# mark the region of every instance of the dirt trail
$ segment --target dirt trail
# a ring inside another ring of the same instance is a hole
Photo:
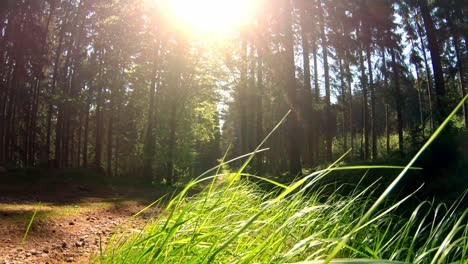
[[[120,232],[115,227],[122,227],[139,229],[144,225],[152,212],[151,210],[146,211],[140,216],[129,221],[130,217],[145,207],[147,203],[130,199],[89,198],[75,202],[69,202],[61,204],[47,203],[40,204],[22,201],[16,201],[10,197],[6,202],[4,197],[0,197],[0,264],[23,263],[90,263],[91,257],[99,254],[100,248],[104,248],[109,237],[115,232]],[[21,241],[31,216],[35,210],[38,210],[28,235],[23,246],[21,246]]]

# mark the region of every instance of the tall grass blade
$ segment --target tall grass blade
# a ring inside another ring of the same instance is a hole
[[[407,165],[401,172],[380,196],[377,200],[367,212],[359,221],[350,233],[352,233],[356,230],[367,221],[368,218],[372,215],[394,188],[421,155],[439,135],[442,131],[447,125],[468,99],[468,95],[466,95],[450,114],[437,129],[431,136],[428,140],[420,149]],[[324,263],[329,263],[338,253],[341,249],[347,242],[351,235],[346,235],[341,241],[334,249],[328,257],[326,258]]]

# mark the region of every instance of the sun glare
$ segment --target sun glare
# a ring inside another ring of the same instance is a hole
[[[252,13],[254,8],[253,4],[254,0],[169,0],[170,2],[169,6],[173,22],[194,34],[200,34],[204,35],[209,34],[223,34],[242,26],[247,22],[248,18]]]

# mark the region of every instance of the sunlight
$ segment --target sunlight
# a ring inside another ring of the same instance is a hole
[[[240,27],[245,24],[255,8],[252,0],[170,0],[169,7],[172,17],[173,22],[187,30],[193,34],[209,35],[224,34]]]

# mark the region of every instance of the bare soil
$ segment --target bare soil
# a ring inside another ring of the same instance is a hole
[[[120,232],[126,228],[141,229],[155,209],[149,209],[136,218],[130,217],[142,209],[152,200],[158,198],[158,194],[149,195],[145,193],[138,198],[135,191],[124,192],[106,188],[97,190],[93,190],[79,186],[57,186],[56,192],[41,195],[39,191],[24,190],[18,187],[12,188],[0,188],[0,264],[21,263],[89,263],[92,259],[97,257],[112,234]],[[37,212],[23,245],[22,240],[32,215],[36,210]]]

